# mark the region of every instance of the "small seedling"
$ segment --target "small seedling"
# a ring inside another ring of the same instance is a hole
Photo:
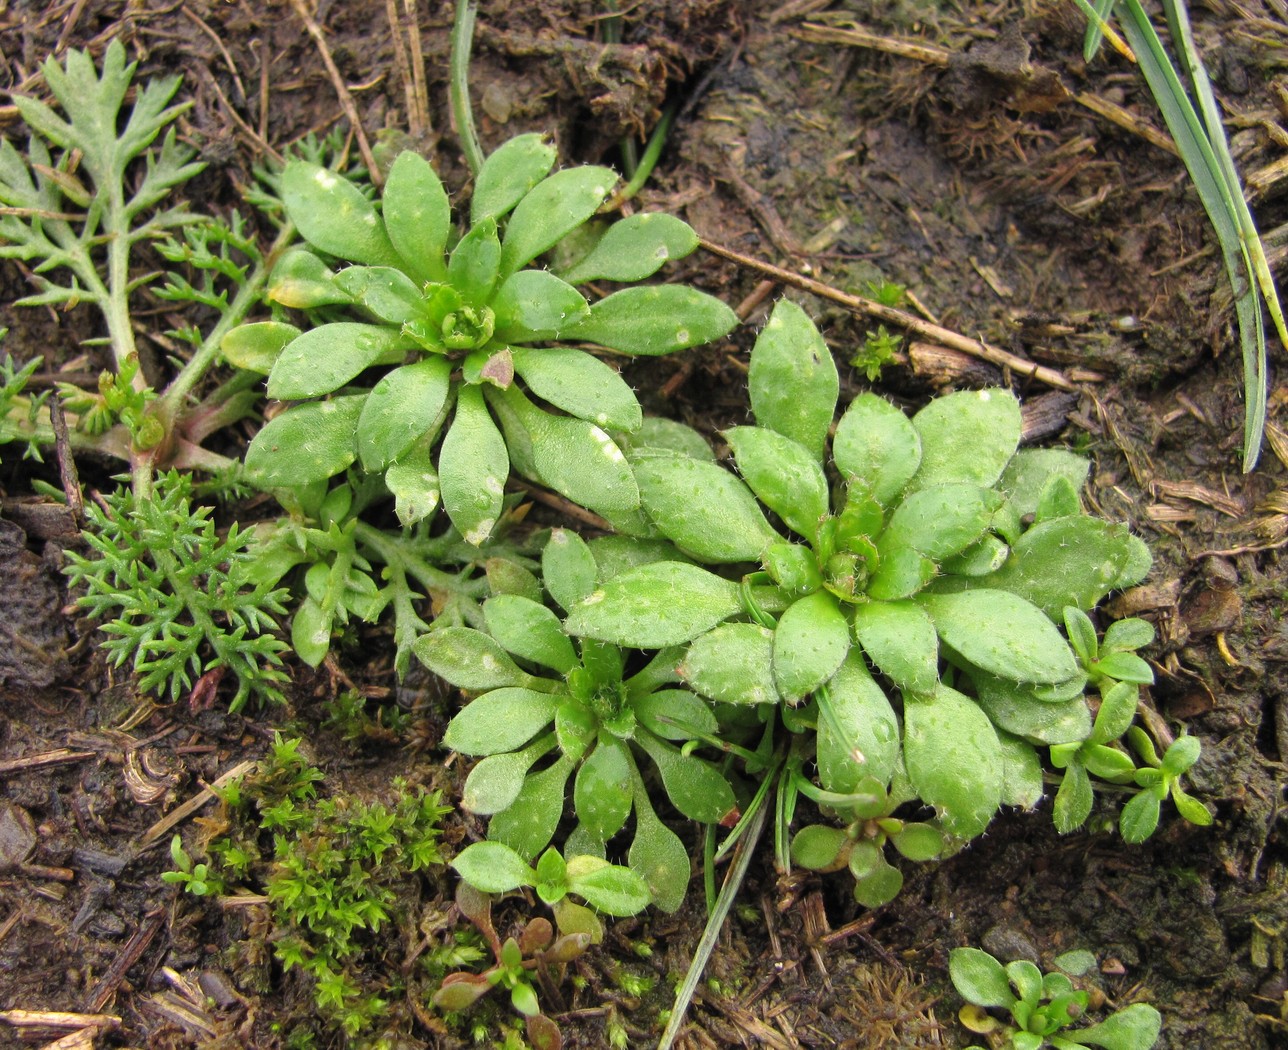
[[[1003,965],[987,952],[973,948],[956,948],[950,954],[949,969],[953,984],[968,1004],[960,1013],[961,1022],[971,1031],[1000,1041],[992,1044],[1018,1050],[1039,1050],[1047,1045],[1058,1050],[1095,1046],[1111,1050],[1147,1050],[1155,1044],[1162,1026],[1158,1010],[1146,1004],[1134,1004],[1112,1014],[1103,1021],[1085,1028],[1071,1027],[1081,1019],[1089,1001],[1089,993],[1076,989],[1066,972],[1043,973],[1035,964],[1022,960]],[[1006,1014],[1005,1020],[985,1012],[990,1009]]]
[[[171,839],[170,854],[176,869],[162,873],[161,877],[164,882],[181,886],[184,891],[196,896],[217,895],[223,893],[225,889],[224,881],[212,872],[209,865],[203,862],[195,863],[182,844],[181,836],[177,834]]]

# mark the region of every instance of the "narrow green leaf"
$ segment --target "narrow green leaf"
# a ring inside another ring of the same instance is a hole
[[[367,368],[379,363],[391,363],[399,360],[412,345],[395,327],[348,322],[334,322],[310,329],[286,345],[278,356],[268,378],[268,397],[280,400],[293,400],[321,396],[339,389]]]
[[[480,388],[474,386],[462,386],[458,394],[454,418],[443,440],[439,458],[440,487],[444,509],[467,543],[478,545],[487,539],[500,516],[503,504],[504,485],[509,473],[509,460],[506,444],[487,410]]]
[[[639,427],[643,417],[640,405],[629,385],[621,378],[616,369],[583,351],[569,347],[515,348],[513,352],[514,369],[532,393],[567,413],[606,429],[632,431]]]
[[[684,285],[653,285],[625,288],[592,304],[588,318],[562,332],[563,339],[591,342],[629,354],[644,356],[659,356],[711,342],[728,334],[737,323],[737,317],[729,307],[716,298]]]
[[[452,865],[465,881],[476,889],[486,893],[505,893],[523,886],[535,885],[535,871],[513,850],[499,842],[477,842],[467,847],[452,861]]]
[[[450,722],[443,738],[443,745],[455,751],[472,756],[486,756],[511,751],[524,746],[553,720],[561,698],[551,694],[522,688],[509,687],[489,691],[469,702]]]
[[[800,443],[820,462],[824,459],[828,431],[832,422],[839,390],[839,376],[830,351],[807,314],[797,305],[785,299],[776,304],[766,325],[757,338],[750,357],[749,392],[751,405],[757,424],[775,431]]]
[[[510,653],[520,658],[553,669],[564,676],[578,663],[576,654],[559,620],[552,611],[535,601],[512,594],[500,594],[488,599],[482,606],[489,633]]]
[[[527,193],[547,176],[554,164],[557,156],[556,150],[545,141],[545,136],[537,133],[528,133],[510,139],[487,157],[476,177],[471,206],[471,224],[476,224],[489,217],[499,219],[510,212]]]
[[[570,634],[593,638],[633,648],[656,649],[687,642],[741,611],[738,586],[699,567],[679,562],[657,562],[621,572],[570,609],[564,627]]]
[[[580,166],[557,172],[538,183],[519,200],[506,225],[501,262],[501,275],[508,276],[527,264],[593,215],[617,181],[617,175],[606,167]]]
[[[571,269],[561,275],[571,284],[580,284],[595,280],[626,282],[641,281],[652,275],[669,260],[686,257],[699,246],[698,237],[686,223],[666,213],[640,213],[617,221],[610,226],[594,248]]]
[[[938,810],[946,830],[962,838],[972,838],[982,833],[1001,804],[1003,770],[999,742],[990,722],[978,706],[960,693],[941,685],[933,695],[905,696],[904,721],[904,758],[909,778],[921,799]]]
[[[772,430],[761,427],[739,426],[725,431],[723,435],[732,448],[739,471],[752,491],[794,531],[812,542],[816,540],[820,522],[829,512],[829,493],[827,480],[817,459],[801,444]]]
[[[440,179],[426,159],[411,151],[402,151],[390,167],[382,197],[382,213],[388,237],[407,270],[422,282],[440,282],[445,277],[444,254],[451,226],[450,204]]]

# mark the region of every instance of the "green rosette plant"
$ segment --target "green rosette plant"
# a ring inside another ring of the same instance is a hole
[[[306,311],[307,330],[278,319],[241,326],[224,341],[228,358],[267,373],[268,396],[293,404],[265,425],[247,450],[246,465],[265,488],[295,487],[336,475],[354,463],[385,480],[405,525],[427,517],[439,504],[469,543],[485,541],[501,514],[505,483],[512,469],[627,528],[638,519],[639,490],[613,433],[630,433],[642,423],[639,402],[614,368],[574,344],[593,344],[631,355],[663,355],[720,338],[737,322],[731,310],[717,299],[683,285],[633,285],[696,248],[698,238],[684,222],[664,214],[636,214],[604,226],[593,220],[618,178],[607,167],[581,166],[552,172],[557,153],[536,133],[513,138],[487,158],[475,179],[467,232],[457,234],[446,190],[427,160],[408,151],[393,160],[378,205],[351,181],[314,163],[289,161],[280,180],[285,212],[309,246],[286,253],[272,275],[267,298],[276,305]],[[630,285],[590,304],[578,288],[593,280]],[[558,245],[558,273],[532,264]]]
[[[465,781],[462,805],[471,812],[490,816],[489,840],[510,849],[526,865],[550,844],[563,817],[569,783],[578,824],[567,837],[564,851],[574,859],[605,856],[607,843],[622,832],[633,813],[633,836],[627,855],[629,869],[644,881],[654,903],[667,912],[680,907],[689,878],[689,858],[680,838],[658,817],[653,804],[653,772],[673,807],[689,819],[713,825],[737,812],[733,789],[716,766],[690,752],[695,745],[718,735],[718,724],[710,704],[686,689],[676,687],[682,650],[668,646],[649,656],[589,638],[574,643],[551,607],[522,594],[499,594],[481,604],[487,632],[462,625],[434,628],[415,643],[413,653],[442,679],[477,695],[449,724],[443,744],[462,754],[481,757]],[[541,565],[543,582],[554,604],[567,610],[594,592],[601,578],[624,560],[651,556],[644,545],[609,555],[599,565],[590,546],[572,531],[555,529],[545,547]],[[468,880],[475,869],[460,869]]]
[[[1018,450],[1022,421],[1017,400],[1005,390],[964,391],[935,400],[911,418],[873,393],[853,399],[831,435],[840,382],[830,351],[802,309],[780,301],[752,350],[748,386],[755,423],[724,433],[741,478],[673,441],[631,451],[646,517],[692,561],[660,561],[620,573],[571,608],[566,627],[581,638],[634,647],[688,646],[680,672],[693,690],[718,702],[772,708],[790,729],[813,732],[818,780],[834,807],[869,777],[886,789],[901,768],[916,798],[933,808],[949,841],[979,836],[1002,803],[1032,806],[1042,795],[1037,745],[1084,739],[1092,729],[1083,693],[1089,678],[1054,620],[1066,608],[1091,609],[1110,591],[1140,581],[1151,565],[1147,548],[1125,528],[1085,514],[1077,494],[1089,465],[1071,452]],[[752,568],[736,583],[694,562]],[[788,767],[796,790],[805,781]]]

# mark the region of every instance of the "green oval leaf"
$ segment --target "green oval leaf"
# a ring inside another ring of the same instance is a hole
[[[476,177],[471,206],[471,224],[476,224],[487,218],[499,219],[510,212],[521,199],[549,173],[557,157],[556,150],[545,141],[545,136],[538,133],[528,133],[510,139],[487,157]]]
[[[995,484],[1018,447],[1022,425],[1019,403],[1009,391],[999,388],[954,393],[935,399],[913,417],[912,423],[921,438],[922,460],[911,485],[917,489],[954,482],[967,482],[988,488]]]
[[[684,285],[656,285],[627,288],[614,293],[591,305],[589,317],[561,333],[565,339],[591,342],[629,354],[643,356],[658,356],[709,343],[729,333],[737,323],[737,317],[729,307],[716,298]]]
[[[658,737],[668,740],[681,741],[693,739],[695,733],[718,734],[719,726],[709,704],[685,689],[664,689],[649,694],[633,702],[633,708],[638,721]]]
[[[396,266],[400,260],[386,233],[384,224],[372,203],[347,179],[314,163],[293,159],[286,164],[281,177],[281,195],[287,214],[305,240],[327,254],[358,263]]]
[[[554,528],[542,553],[541,574],[546,589],[557,604],[566,611],[594,591],[598,572],[594,557],[585,541],[576,533],[568,529]]]
[[[918,693],[932,692],[938,683],[938,637],[933,622],[923,609],[909,601],[888,602],[870,601],[853,607],[853,623],[855,636],[872,662],[902,690]]]
[[[658,454],[635,462],[634,467],[643,509],[664,535],[683,549],[706,562],[723,563],[758,560],[762,552],[777,537],[747,486],[735,476],[717,465],[680,455]]]
[[[776,304],[765,327],[758,335],[750,357],[749,392],[752,411],[757,423],[798,442],[821,464],[825,455],[827,435],[834,415],[839,389],[839,376],[830,351],[807,314],[797,305],[785,299]]]
[[[476,307],[488,306],[500,276],[501,246],[496,221],[489,218],[476,223],[454,248],[449,259],[447,270],[448,282],[460,295],[463,302]]]
[[[506,225],[501,261],[502,276],[513,273],[550,248],[567,234],[593,216],[617,181],[617,175],[607,167],[579,166],[554,173],[537,184],[518,201]]]
[[[974,703],[960,693],[941,685],[935,694],[905,697],[904,720],[904,759],[909,778],[921,799],[938,810],[946,830],[966,840],[982,833],[1001,804],[1003,769],[998,739],[987,717]]]
[[[818,591],[797,600],[783,613],[774,632],[773,664],[775,681],[782,698],[793,704],[826,682],[835,674],[851,647],[850,627],[835,598],[826,591]]]
[[[598,857],[580,856],[568,861],[568,872],[571,891],[582,897],[595,908],[610,915],[625,916],[637,914],[649,905],[651,895],[642,877],[628,868],[609,864]]]
[[[1118,1011],[1102,1022],[1076,1031],[1078,1042],[1102,1047],[1106,1050],[1145,1050],[1156,1043],[1161,1027],[1161,1014],[1149,1004],[1137,1003]]]
[[[726,431],[723,435],[732,448],[738,469],[751,490],[793,530],[812,542],[817,539],[819,524],[829,511],[828,483],[818,460],[801,444],[772,430],[761,427],[739,426]]]
[[[268,380],[268,397],[281,400],[310,398],[334,392],[371,365],[396,362],[410,346],[397,328],[351,322],[338,322],[323,325],[305,332],[284,347],[274,364]]]
[[[498,842],[476,842],[467,847],[452,862],[452,866],[468,884],[485,893],[505,893],[523,886],[535,885],[535,872],[515,851]]]
[[[816,871],[825,872],[838,870],[846,863],[842,858],[842,851],[849,845],[849,839],[843,829],[820,825],[810,825],[803,828],[793,836],[790,848],[791,860],[795,865]]]
[[[264,425],[252,440],[245,457],[246,468],[254,483],[262,488],[297,487],[324,480],[346,469],[357,457],[354,434],[366,395],[336,397],[327,402],[314,402],[290,408]]]
[[[490,304],[495,314],[497,339],[508,342],[528,342],[561,338],[562,332],[589,316],[589,306],[581,294],[569,284],[545,270],[522,270],[507,277],[497,290]]]
[[[467,543],[478,545],[487,539],[500,516],[503,504],[504,486],[509,470],[509,459],[506,444],[487,410],[482,393],[477,386],[462,386],[458,394],[455,415],[443,441],[439,456],[440,487],[444,509]]]
[[[632,431],[639,427],[643,417],[640,405],[629,385],[621,378],[616,369],[583,351],[568,347],[525,348],[516,346],[512,352],[514,368],[531,392],[563,411],[606,429]]]
[[[385,484],[395,499],[395,512],[403,527],[407,528],[429,517],[438,506],[440,495],[439,479],[428,448],[420,447],[411,450],[396,462],[389,465],[385,473]]]
[[[607,280],[625,283],[639,281],[651,276],[669,260],[685,257],[698,247],[699,239],[688,224],[673,216],[663,213],[640,213],[617,221],[609,227],[594,248],[571,269],[561,276],[572,285],[595,280]]]
[[[1068,700],[1054,702],[1040,701],[1034,694],[1034,687],[972,669],[970,676],[975,688],[979,705],[998,728],[1026,739],[1049,745],[1086,740],[1091,732],[1091,717],[1085,701],[1080,694]]]
[[[874,778],[882,785],[889,784],[899,763],[900,739],[898,720],[884,692],[871,676],[860,654],[853,648],[827,686],[827,716],[819,719],[817,731],[817,758],[820,782],[828,790],[844,793],[856,792],[864,778]]]
[[[429,631],[414,643],[413,652],[424,665],[440,677],[459,688],[479,692],[511,686],[529,686],[534,679],[519,668],[501,645],[488,635],[468,627],[450,625]]]
[[[450,722],[443,738],[443,745],[455,751],[472,756],[486,756],[512,751],[525,745],[553,720],[561,698],[550,694],[528,689],[509,687],[490,691],[472,700]]]
[[[674,806],[685,816],[701,823],[719,823],[738,809],[731,786],[713,765],[693,755],[687,755],[641,728],[635,739],[657,767],[667,795]]]
[[[567,780],[575,764],[566,756],[561,756],[555,763],[545,769],[527,776],[518,795],[510,805],[493,816],[489,824],[489,839],[504,843],[526,858],[535,857],[550,844],[564,811]],[[483,761],[494,761],[507,756],[496,756]]]
[[[997,484],[997,489],[1008,498],[1017,515],[1021,517],[1035,513],[1042,493],[1051,479],[1056,476],[1067,480],[1075,491],[1080,491],[1086,482],[1090,467],[1090,460],[1064,449],[1021,449],[1011,459]]]
[[[1010,986],[1008,975],[1001,963],[985,951],[975,948],[965,947],[952,950],[949,954],[949,972],[951,980],[959,993],[969,1002],[982,1007],[1009,1008],[1016,1000]]]
[[[301,334],[301,330],[293,325],[282,322],[267,321],[239,325],[228,332],[220,342],[220,350],[226,361],[235,367],[267,375],[271,370],[282,349]]]
[[[334,284],[350,297],[354,305],[360,307],[382,323],[400,326],[423,317],[423,294],[417,284],[400,269],[384,266],[352,266],[341,271],[334,277]]]
[[[773,631],[753,623],[725,623],[693,640],[679,669],[681,675],[695,691],[716,701],[734,704],[774,703],[780,700],[773,672]]]
[[[583,761],[578,771],[574,786],[574,804],[577,817],[585,828],[598,839],[606,842],[620,831],[632,809],[632,775],[634,767],[621,741],[606,738],[601,734],[599,743]]]
[[[677,911],[683,902],[690,878],[690,862],[688,854],[680,838],[657,818],[645,795],[642,800],[636,797],[636,831],[628,856],[629,867],[644,878],[655,905],[667,914]]]
[[[450,387],[451,364],[445,358],[435,356],[396,368],[378,381],[367,398],[357,425],[357,447],[365,470],[378,473],[399,458],[419,440],[435,430],[435,424],[440,424]]]
[[[618,573],[570,610],[564,626],[569,633],[634,648],[656,649],[687,642],[741,611],[738,586],[697,566],[676,562],[656,562]]]
[[[293,249],[284,253],[272,270],[265,294],[266,300],[295,309],[315,309],[323,306],[349,304],[351,298],[335,284],[335,275],[324,262],[311,252],[301,249]]]
[[[440,282],[445,275],[443,258],[451,226],[450,204],[440,179],[427,160],[416,153],[408,150],[400,153],[390,168],[382,195],[382,213],[388,237],[407,270],[421,282]]]
[[[913,424],[901,410],[874,394],[863,392],[852,401],[838,423],[832,450],[837,468],[847,478],[857,480],[864,491],[884,506],[889,506],[907,485],[919,467],[921,459],[921,438]]]
[[[951,483],[919,489],[900,502],[891,515],[886,527],[886,535],[938,562],[965,549],[984,533],[1001,502],[1000,497],[989,490],[965,483]]]
[[[538,602],[514,594],[500,594],[488,599],[482,606],[489,633],[510,653],[520,658],[552,669],[565,676],[578,662],[577,656],[559,620],[553,612]]]
[[[1034,605],[1007,591],[980,588],[956,593],[935,594],[923,593],[915,599],[930,615],[943,642],[979,669],[1016,681],[1047,684],[1064,682],[1077,676],[1078,666],[1068,645],[1053,623]]]

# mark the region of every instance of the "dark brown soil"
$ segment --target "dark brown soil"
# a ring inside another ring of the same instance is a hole
[[[1156,551],[1149,583],[1116,601],[1159,626],[1152,704],[1169,728],[1201,735],[1204,754],[1191,783],[1218,815],[1207,830],[1170,818],[1146,847],[1128,848],[1110,833],[1056,836],[1047,810],[1001,817],[982,841],[937,868],[907,868],[908,885],[892,905],[865,916],[839,880],[810,877],[779,886],[769,864],[755,865],[692,1012],[681,1046],[953,1047],[970,1044],[945,974],[948,950],[965,943],[1044,962],[1073,947],[1095,951],[1110,1002],[1151,1001],[1165,1017],[1161,1047],[1244,1050],[1288,1044],[1288,984],[1281,931],[1288,930],[1282,798],[1288,752],[1288,628],[1284,619],[1285,385],[1270,400],[1273,436],[1256,474],[1239,474],[1242,378],[1228,290],[1201,208],[1176,157],[1090,112],[1074,96],[1093,93],[1161,124],[1131,66],[1110,51],[1084,65],[1078,10],[1064,2],[935,4],[867,1],[647,0],[624,6],[621,45],[599,44],[607,2],[485,0],[480,11],[472,85],[485,148],[527,129],[553,133],[566,161],[617,163],[622,136],[647,134],[670,99],[680,113],[642,205],[678,212],[705,238],[857,294],[879,279],[905,284],[937,323],[1060,370],[1078,383],[1040,436],[1086,449],[1095,457],[1092,496],[1107,517],[1130,521]],[[146,829],[239,761],[262,757],[275,729],[304,736],[333,793],[375,794],[395,777],[452,787],[456,774],[432,747],[450,714],[446,697],[422,679],[395,682],[389,638],[373,630],[327,674],[293,667],[289,709],[236,717],[182,703],[130,719],[143,697],[95,654],[93,628],[66,611],[56,561],[68,538],[29,502],[33,479],[59,483],[53,466],[24,462],[9,445],[0,472],[6,518],[0,538],[0,878],[0,1010],[112,1014],[92,1046],[279,1048],[316,1013],[306,983],[268,963],[262,909],[222,908],[162,884],[169,833],[141,848]],[[38,65],[52,50],[124,40],[145,74],[182,72],[192,107],[183,131],[210,165],[190,193],[209,207],[233,208],[265,150],[345,122],[320,53],[289,2],[18,3],[0,4],[0,87],[39,93]],[[1284,186],[1264,174],[1288,144],[1288,33],[1282,0],[1216,1],[1192,12],[1263,231],[1285,223]],[[699,879],[682,913],[619,922],[562,987],[565,1046],[605,1047],[609,1023],[623,1025],[632,1046],[651,1046],[703,924]],[[425,3],[418,19],[429,80],[429,125],[410,129],[384,4],[321,2],[314,12],[368,134],[411,130],[450,186],[466,180],[445,102],[451,6]],[[726,344],[629,368],[647,408],[713,431],[742,417],[745,351],[775,296],[756,273],[700,251],[682,265],[681,276],[751,312]],[[28,285],[19,266],[0,270],[0,317],[9,354],[99,370],[86,315],[9,307]],[[879,389],[911,406],[946,387],[1011,381],[1027,402],[1052,391],[950,350],[913,343],[880,378]],[[362,747],[318,727],[345,675],[373,696],[417,709],[416,739]],[[388,930],[384,963],[396,972],[451,900],[448,879],[424,879],[405,929]],[[464,1046],[470,1037],[417,1006],[394,1003],[395,1047]],[[870,325],[836,306],[802,295],[844,365]],[[852,44],[847,27],[945,50],[946,64]],[[0,1045],[40,1045],[68,1030],[20,1030],[0,1020]],[[486,1046],[513,1017],[501,1005],[477,1013]],[[527,919],[519,900],[497,910],[498,929]],[[87,485],[109,484],[103,464],[83,463]],[[0,132],[21,136],[14,111],[0,106]],[[50,765],[21,760],[66,748]],[[433,990],[405,981],[407,1000]],[[848,369],[850,393],[868,383]]]

